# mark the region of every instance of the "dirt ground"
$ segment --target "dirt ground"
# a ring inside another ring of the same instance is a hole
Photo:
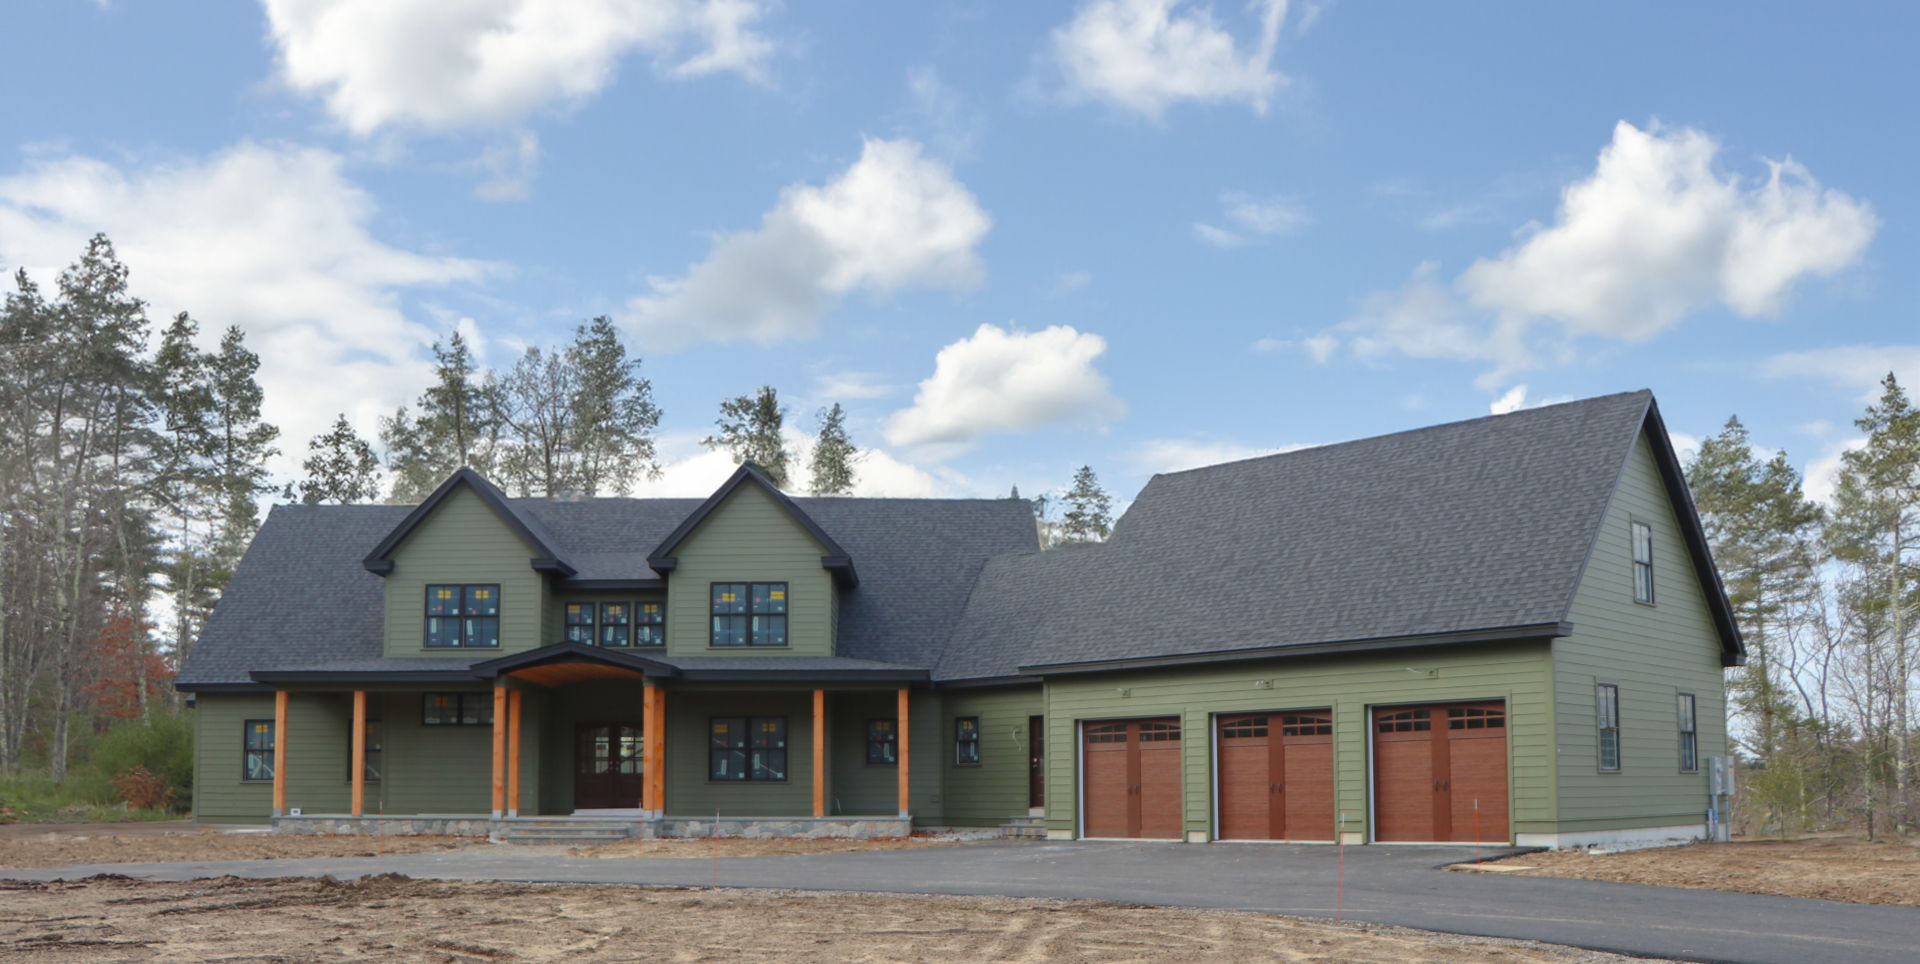
[[[1493,864],[1516,867],[1511,873],[1526,876],[1551,876],[1879,904],[1920,907],[1920,849],[1913,841],[1869,843],[1858,837],[1826,836],[1786,842],[1775,840],[1749,840],[1594,855],[1578,851],[1524,854]]]
[[[909,838],[821,839],[776,838],[763,840],[722,838],[718,840],[694,839],[630,840],[568,850],[568,857],[595,858],[710,858],[716,855],[724,857],[771,856],[835,853],[948,846],[963,842],[958,838],[916,836]]]
[[[354,857],[435,852],[486,844],[472,839],[438,836],[387,837],[299,836],[267,834],[232,834],[204,830],[188,833],[120,833],[115,830],[76,834],[54,825],[43,825],[47,831],[38,834],[12,833],[0,837],[0,868],[45,868],[92,864],[243,860],[319,857]]]
[[[179,884],[104,878],[49,884],[0,881],[0,956],[47,962],[287,961],[528,962],[694,961],[727,964],[798,962],[1219,962],[1379,962],[1383,964],[1628,964],[1625,957],[1537,943],[1456,936],[1382,926],[1232,912],[1153,908],[1087,901],[617,886],[431,882],[388,876],[352,881],[213,879]]]

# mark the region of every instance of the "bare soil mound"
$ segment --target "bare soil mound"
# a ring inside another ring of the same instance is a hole
[[[1512,871],[1517,875],[1552,876],[1864,903],[1920,907],[1920,850],[1910,841],[1870,843],[1857,837],[1825,836],[1785,842],[1774,840],[1741,840],[1720,844],[1702,844],[1597,855],[1577,851],[1524,854],[1504,861],[1536,868]]]

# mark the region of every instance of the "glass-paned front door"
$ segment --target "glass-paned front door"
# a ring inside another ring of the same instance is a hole
[[[575,810],[590,809],[639,808],[643,790],[643,734],[639,724],[605,723],[577,723],[576,728],[576,774],[574,804]]]

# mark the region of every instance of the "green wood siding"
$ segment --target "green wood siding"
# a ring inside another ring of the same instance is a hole
[[[273,694],[202,693],[196,697],[195,777],[193,791],[193,808],[196,821],[211,823],[267,823],[272,809],[272,784],[241,781],[244,744],[243,722],[250,719],[274,719],[275,701]]]
[[[545,643],[542,627],[551,606],[542,576],[529,567],[533,552],[474,492],[463,486],[455,490],[393,553],[394,569],[386,578],[386,655],[390,657],[465,656],[481,653],[502,655],[536,648]],[[501,587],[501,644],[498,650],[429,649],[424,646],[425,586],[442,583],[498,583]]]
[[[1719,642],[1700,580],[1681,539],[1679,525],[1645,436],[1636,443],[1575,597],[1571,618],[1575,633],[1554,643],[1561,830],[1568,831],[1702,824],[1708,803],[1705,773],[1680,773],[1676,693],[1696,694],[1700,758],[1726,753],[1725,696]],[[1622,765],[1619,772],[1599,772],[1595,682],[1619,685]],[[1654,539],[1655,605],[1634,602],[1630,526],[1635,520],[1650,524]]]
[[[426,726],[422,724],[422,693],[397,693],[389,695],[383,708],[386,729],[384,799],[388,814],[489,813],[492,805],[492,726]],[[536,786],[528,771],[528,734],[523,730],[523,804]],[[491,689],[480,687],[444,687],[434,692],[463,691],[491,693]]]
[[[1504,699],[1509,708],[1508,753],[1514,832],[1552,831],[1554,824],[1548,685],[1551,670],[1545,641],[1453,645],[1429,649],[1077,676],[1057,677],[1047,682],[1047,829],[1078,832],[1077,721],[1175,715],[1183,720],[1186,831],[1212,833],[1213,778],[1209,729],[1215,713],[1332,707],[1335,719],[1336,806],[1347,810],[1346,832],[1365,832],[1368,823],[1367,708],[1379,704]],[[1407,672],[1408,668],[1438,671],[1432,678]]]
[[[683,542],[677,551],[678,566],[669,577],[667,651],[673,655],[791,655],[820,656],[833,654],[831,611],[835,588],[827,571],[820,567],[824,549],[758,486],[742,485]],[[710,583],[715,582],[785,582],[789,585],[788,646],[784,648],[740,647],[710,648]]]
[[[1045,695],[1040,685],[1029,686],[945,691],[939,746],[945,789],[940,817],[945,824],[957,826],[1000,826],[1013,816],[1025,816],[1029,810],[1028,718],[1044,715]],[[978,765],[964,766],[955,764],[954,720],[968,716],[979,716],[981,731]]]
[[[710,815],[717,809],[730,816],[806,816],[812,814],[812,692],[792,690],[722,692],[677,689],[667,692],[666,810],[670,816]],[[708,729],[710,718],[718,716],[785,716],[788,722],[789,780],[782,782],[709,782],[708,777]]]

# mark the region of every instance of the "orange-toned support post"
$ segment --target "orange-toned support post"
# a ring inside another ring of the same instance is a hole
[[[655,759],[658,749],[655,709],[657,689],[652,679],[645,679],[643,685],[642,775],[642,796],[639,804],[643,820],[651,814],[655,779]]]
[[[286,757],[289,695],[288,691],[278,689],[276,693],[273,761],[273,816],[281,816],[286,814]]]
[[[824,689],[816,688],[813,692],[812,762],[813,770],[813,816],[818,818],[826,816],[825,800],[826,764],[826,721]]]
[[[496,685],[493,694],[493,760],[492,783],[492,815],[494,819],[502,818],[504,810],[506,738],[508,718],[507,705],[507,689],[502,685]]]
[[[519,690],[510,690],[509,695],[509,718],[507,774],[507,808],[509,817],[517,817],[520,806],[520,777],[522,710],[523,693]]]
[[[898,692],[898,794],[899,816],[904,819],[910,816],[909,741],[909,689],[901,688]]]
[[[353,708],[351,750],[351,790],[350,813],[357,818],[363,814],[365,783],[365,742],[367,722],[366,717],[366,691],[353,691]]]
[[[646,789],[651,798],[651,809],[656,817],[664,816],[665,796],[665,753],[667,736],[665,732],[667,715],[665,707],[666,693],[662,687],[652,686],[652,718],[648,721],[649,731],[645,736],[646,747],[651,749],[652,769],[646,780]]]

